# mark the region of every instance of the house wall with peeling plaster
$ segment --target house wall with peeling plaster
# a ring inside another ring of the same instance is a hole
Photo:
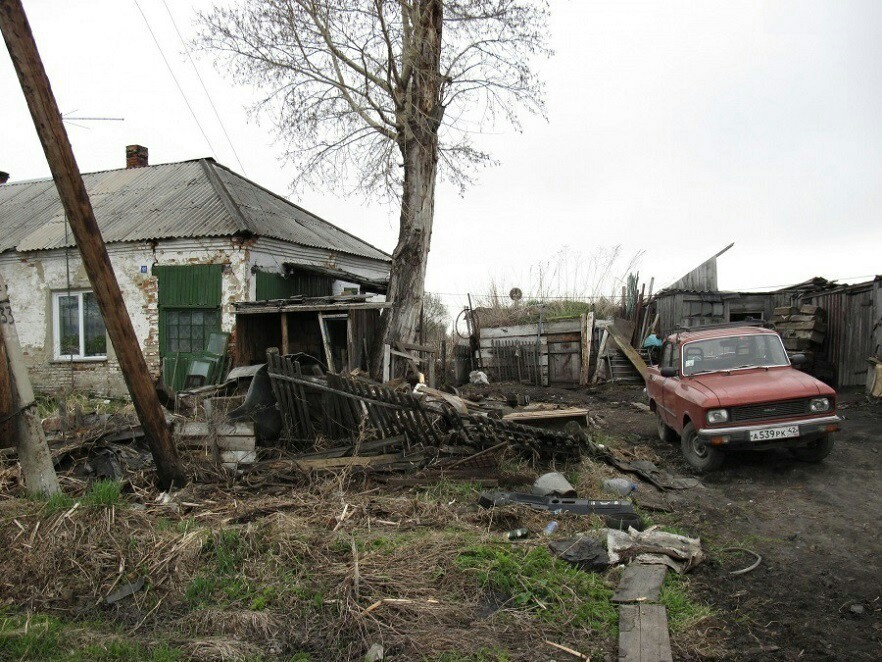
[[[138,242],[109,244],[108,251],[131,320],[152,377],[157,378],[160,373],[158,287],[151,268],[156,265],[222,264],[221,326],[224,331],[235,332],[234,302],[255,299],[255,269],[281,272],[284,263],[338,268],[368,278],[388,278],[388,263],[264,238],[247,239],[226,238],[178,239],[152,243]],[[0,254],[0,272],[6,280],[22,348],[36,392],[59,393],[75,391],[89,392],[103,396],[127,396],[127,390],[112,345],[108,342],[107,359],[73,361],[54,358],[53,293],[67,291],[69,271],[71,290],[92,290],[76,247],[67,250],[55,250]],[[334,293],[352,284],[335,281]]]
[[[0,271],[7,282],[22,350],[36,391],[53,393],[83,391],[105,396],[126,396],[127,390],[112,346],[108,341],[107,358],[100,360],[74,360],[56,359],[54,349],[52,293],[67,291],[69,271],[71,290],[92,290],[77,250],[72,248],[66,258],[64,249],[0,256]],[[152,377],[158,377],[160,367],[158,325],[159,312],[157,279],[152,272],[153,265],[222,264],[222,330],[231,332],[234,328],[233,301],[247,299],[251,285],[249,245],[227,238],[162,241],[154,245],[140,242],[108,245],[108,252],[131,320]]]

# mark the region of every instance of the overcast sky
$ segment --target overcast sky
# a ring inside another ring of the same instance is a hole
[[[529,268],[568,247],[569,263],[620,244],[623,258],[613,270],[618,277],[631,256],[639,254],[641,278],[666,285],[733,240],[736,246],[719,261],[720,284],[723,289],[749,289],[790,284],[816,275],[853,280],[882,272],[882,3],[875,0],[610,1],[552,0],[552,59],[540,65],[548,85],[548,120],[529,119],[522,134],[502,133],[481,139],[501,164],[482,172],[476,185],[461,198],[452,187],[439,190],[427,285],[453,308],[461,306],[466,292],[486,293],[491,276],[507,288],[517,284],[526,294],[536,290]],[[204,138],[167,69],[134,0],[24,0],[30,22],[62,113],[81,116],[125,117],[124,122],[87,122],[67,128],[82,172],[124,167],[124,145],[138,143],[149,147],[151,164],[210,156],[280,194],[289,195],[294,171],[280,160],[272,125],[251,120],[246,109],[259,98],[257,90],[232,86],[205,56],[196,61],[242,163],[240,167],[189,63],[162,0],[138,0],[209,140]],[[49,176],[49,171],[7,53],[0,54],[0,169],[12,173],[11,181]],[[326,191],[305,191],[291,198],[312,211],[391,253],[397,234],[397,210]],[[166,0],[185,39],[193,35],[195,10],[212,2]]]

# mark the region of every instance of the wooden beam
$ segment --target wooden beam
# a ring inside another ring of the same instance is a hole
[[[126,309],[125,304],[57,105],[20,0],[3,0],[0,4],[0,27],[38,134],[86,272],[99,305],[110,338],[156,465],[160,486],[164,489],[183,486],[187,481],[171,437],[136,335]]]
[[[611,338],[619,348],[631,362],[640,374],[644,381],[648,378],[648,367],[641,357],[631,345],[629,341],[612,325],[608,330]]]
[[[290,341],[289,336],[289,315],[285,312],[280,313],[281,337],[281,354],[285,355],[289,354],[289,345]]]

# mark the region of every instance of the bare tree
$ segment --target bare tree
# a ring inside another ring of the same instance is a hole
[[[545,0],[246,0],[240,8],[216,8],[200,16],[201,29],[197,44],[217,54],[239,83],[258,85],[268,93],[257,109],[271,112],[286,149],[285,157],[299,169],[295,184],[354,185],[350,190],[399,199],[401,207],[399,238],[393,256],[388,298],[395,304],[383,318],[385,342],[413,339],[420,312],[433,220],[436,182],[439,173],[464,189],[477,168],[492,158],[474,145],[471,136],[501,122],[520,130],[518,110],[543,114],[542,85],[529,63],[534,56],[550,54],[546,46],[548,9]]]

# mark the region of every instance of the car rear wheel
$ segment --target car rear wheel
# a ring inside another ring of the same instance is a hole
[[[832,451],[834,444],[833,435],[829,434],[824,434],[819,439],[804,447],[792,448],[791,452],[798,460],[806,462],[820,462],[826,458]]]
[[[714,471],[720,467],[725,459],[723,451],[708,444],[698,435],[693,424],[689,423],[684,428],[681,438],[681,448],[685,459],[689,465],[699,473]]]
[[[660,412],[656,411],[657,430],[660,440],[667,443],[673,443],[678,440],[678,436],[675,430],[673,429],[664,422],[661,416]]]

